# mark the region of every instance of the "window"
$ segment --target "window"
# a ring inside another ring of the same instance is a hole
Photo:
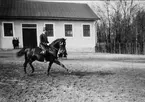
[[[54,36],[53,25],[54,24],[45,24],[46,30],[47,37],[48,36],[53,37]]]
[[[90,25],[83,25],[83,36],[86,37],[90,37]]]
[[[72,29],[72,25],[68,24],[65,24],[65,36],[68,37],[72,37],[73,36]]]
[[[3,23],[4,31],[4,36],[7,37],[12,37],[13,35],[13,24],[11,23]]]

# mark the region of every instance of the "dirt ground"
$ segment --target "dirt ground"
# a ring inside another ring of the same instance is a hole
[[[52,75],[48,76],[46,74],[48,64],[35,61],[33,64],[35,68],[35,73],[33,74],[25,75],[23,70],[23,66],[24,57],[20,58],[16,58],[15,53],[17,52],[14,50],[12,51],[0,51],[0,102],[145,102],[145,55],[130,55],[112,54],[90,53],[76,53],[68,52],[68,59],[62,59],[60,60],[66,67],[72,71],[70,74],[66,72],[66,70],[55,64],[52,65],[51,74]],[[30,67],[28,66],[27,70],[29,74],[31,71]]]

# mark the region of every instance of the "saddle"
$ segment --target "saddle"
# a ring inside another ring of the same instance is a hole
[[[54,57],[55,55],[53,47],[52,49],[49,45],[45,45],[43,44],[38,47],[42,50],[41,51],[40,54],[45,55],[46,53],[47,52],[53,55]]]

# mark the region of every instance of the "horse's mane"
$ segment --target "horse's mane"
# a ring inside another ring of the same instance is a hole
[[[59,38],[55,40],[49,45],[54,45],[55,44],[60,40],[64,40],[64,38]]]

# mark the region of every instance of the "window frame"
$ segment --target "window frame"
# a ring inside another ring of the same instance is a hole
[[[2,28],[3,38],[11,38],[15,37],[14,24],[14,22],[2,22]],[[11,23],[12,25],[13,35],[11,36],[5,36],[4,25],[5,24],[7,23]]]
[[[37,25],[39,24],[35,23],[22,23],[21,24],[22,29],[37,29],[38,26]],[[23,27],[24,24],[29,24],[27,25],[31,24],[35,25],[34,24],[37,26],[35,27]]]
[[[83,23],[82,26],[82,37],[85,38],[90,38],[91,36],[91,24],[87,23]],[[84,36],[84,25],[89,25],[90,29],[89,33],[90,31],[90,35],[88,36]]]
[[[75,37],[74,36],[74,31],[73,24],[71,23],[64,23],[63,27],[64,29],[64,37],[69,38]],[[72,36],[66,36],[65,31],[65,25],[72,25]]]
[[[53,23],[44,23],[44,27],[46,27],[47,24],[52,24],[53,26],[53,36],[46,36],[51,38],[55,37],[55,24]],[[43,28],[42,27],[42,29],[43,29]]]

